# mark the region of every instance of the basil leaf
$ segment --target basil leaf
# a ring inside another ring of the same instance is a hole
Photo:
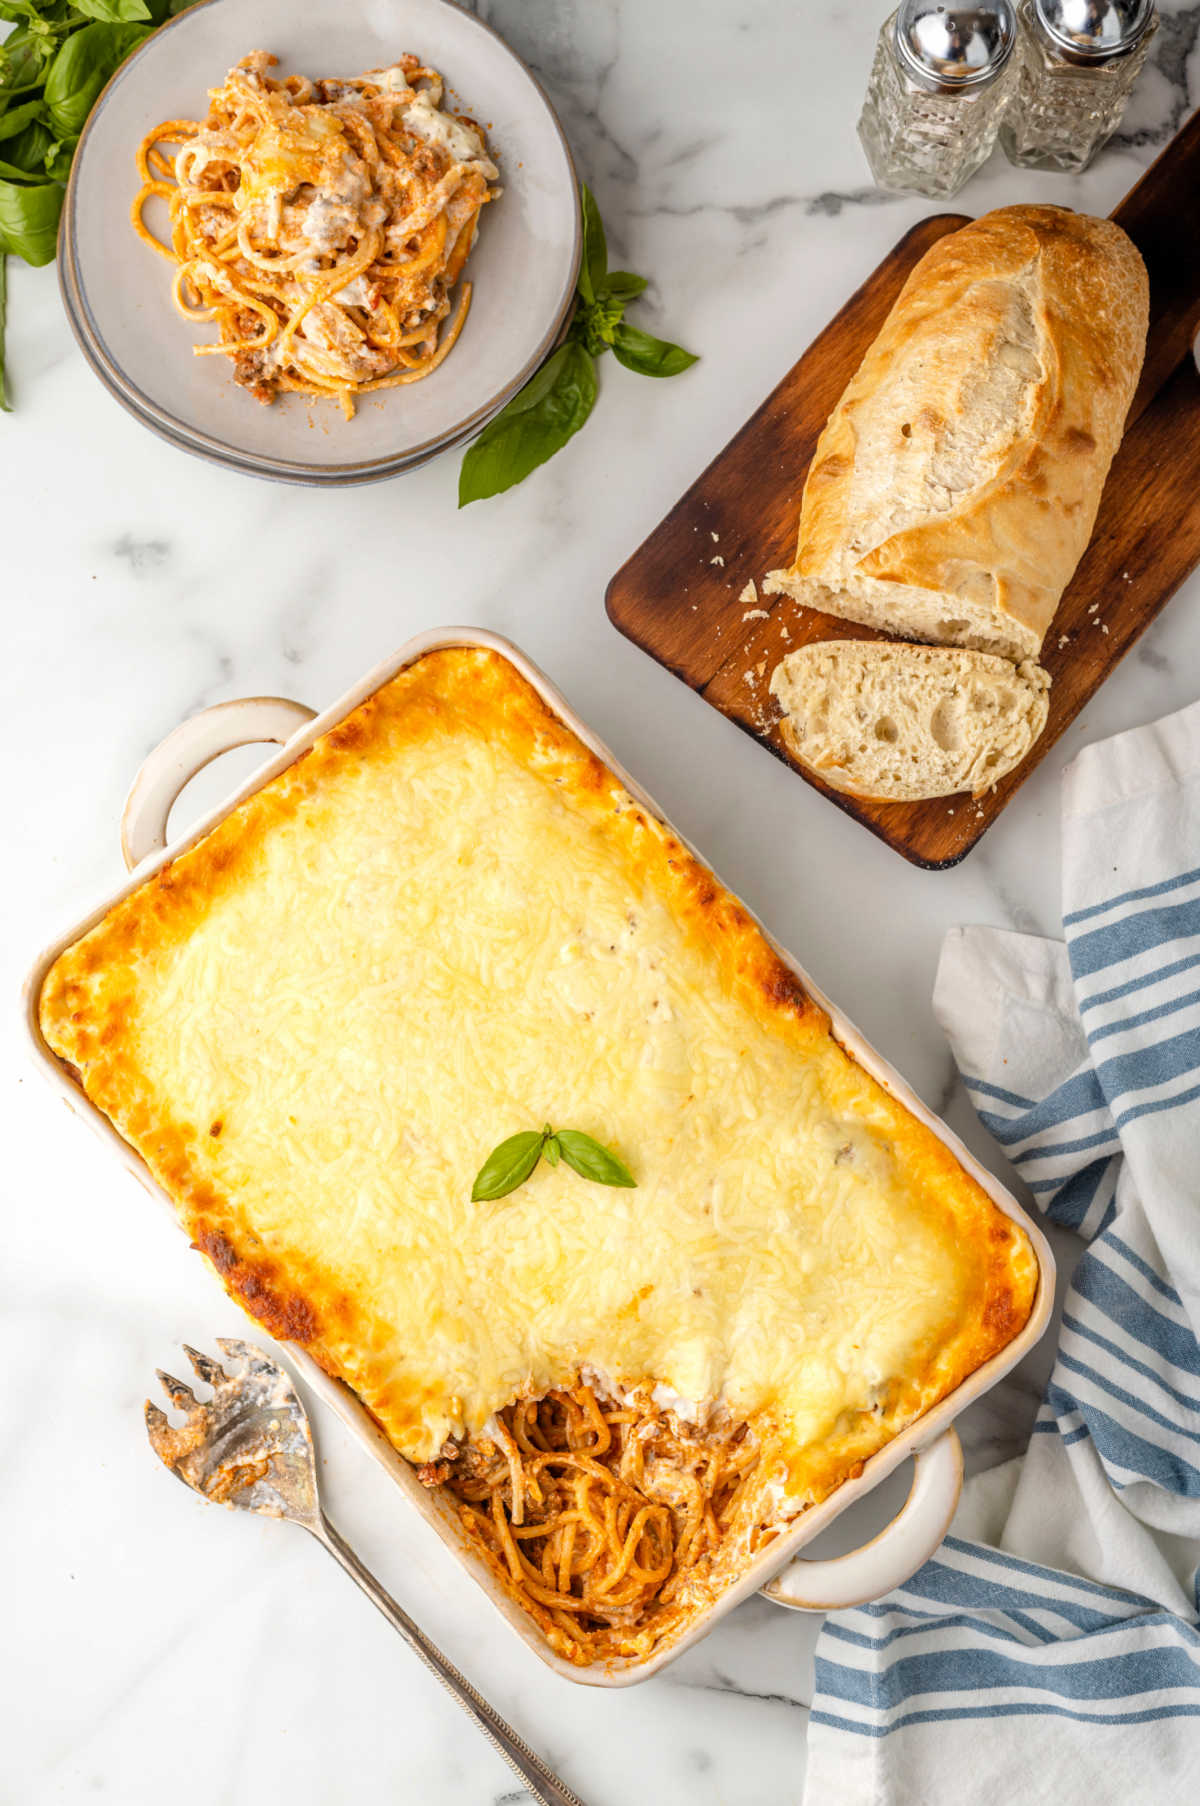
[[[66,185],[78,140],[77,136],[56,142],[46,153],[45,162],[46,170],[51,179]]]
[[[36,31],[28,26],[19,26],[0,44],[0,93],[12,95],[34,89],[40,84],[46,64],[54,54],[57,46],[57,37],[40,29]]]
[[[582,251],[577,290],[587,303],[595,301],[603,285],[607,267],[607,247],[604,229],[597,205],[587,185],[581,182],[580,191],[582,218]]]
[[[30,171],[0,159],[0,179],[22,187],[34,187],[45,181],[45,170]]]
[[[17,169],[37,178],[42,176],[46,169],[46,158],[55,141],[52,134],[40,119],[35,119],[14,137],[3,142],[4,159]]]
[[[0,250],[16,254],[35,267],[51,262],[55,254],[58,221],[63,199],[63,190],[58,184],[48,183],[32,186],[18,186],[13,182],[0,180]]]
[[[697,361],[697,357],[677,345],[659,339],[621,321],[615,328],[612,349],[620,363],[639,374],[656,377],[669,377],[681,373]]]
[[[31,21],[39,17],[38,11],[32,0],[0,0],[0,19],[8,22]]]
[[[21,134],[30,123],[38,119],[42,109],[42,103],[35,99],[10,108],[0,116],[0,141],[9,141]]]
[[[617,271],[606,274],[602,293],[624,300],[632,299],[641,294],[648,285],[648,279],[632,272]]]
[[[61,45],[46,76],[45,95],[51,124],[61,137],[71,137],[81,132],[93,105],[108,80],[130,52],[153,31],[150,25],[96,21],[71,34]]]
[[[464,456],[460,470],[459,507],[501,492],[521,482],[529,473],[564,447],[587,419],[596,400],[597,384],[593,360],[580,343],[569,339],[552,355],[531,380],[483,430]]]
[[[11,406],[8,400],[5,385],[5,337],[7,302],[7,255],[0,251],[0,410],[11,411]]]
[[[143,0],[72,0],[74,10],[92,19],[113,23],[126,23],[149,20],[153,16]]]
[[[557,1135],[549,1134],[544,1143],[542,1151],[547,1163],[553,1168],[558,1166],[561,1155],[561,1150]]]
[[[557,1130],[556,1134],[563,1160],[575,1171],[586,1179],[609,1186],[631,1188],[636,1187],[636,1182],[621,1160],[608,1149],[585,1133],[575,1130]]]
[[[508,1138],[497,1146],[488,1157],[475,1178],[471,1195],[472,1201],[494,1200],[509,1194],[528,1179],[538,1164],[546,1138],[543,1131],[524,1131]]]

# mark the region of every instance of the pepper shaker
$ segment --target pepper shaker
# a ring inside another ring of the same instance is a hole
[[[1078,171],[1086,168],[1117,127],[1158,23],[1154,0],[1021,0],[1019,43],[1015,61],[1015,97],[1000,130],[1002,146],[1014,164]]]
[[[913,190],[933,197],[955,194],[990,154],[1011,91],[1012,55],[1016,39],[1016,15],[1013,0],[978,0],[972,5],[939,4],[937,0],[903,0],[881,29],[858,131],[877,183],[884,188]]]

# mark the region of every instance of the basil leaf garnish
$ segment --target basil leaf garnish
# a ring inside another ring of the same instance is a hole
[[[74,10],[95,20],[112,23],[127,23],[151,20],[151,12],[142,0],[71,0]]]
[[[586,1179],[608,1186],[634,1188],[637,1183],[619,1158],[589,1135],[576,1130],[558,1130],[556,1134],[564,1161],[576,1172]]]
[[[39,266],[51,262],[55,254],[57,230],[64,190],[54,182],[20,186],[14,181],[0,180],[0,250],[20,256],[32,265]],[[29,180],[22,176],[22,184]]]
[[[551,1167],[557,1167],[561,1159],[579,1175],[593,1182],[614,1187],[635,1188],[636,1182],[620,1159],[591,1136],[576,1130],[553,1130],[547,1122],[540,1131],[525,1131],[509,1137],[493,1150],[476,1176],[472,1190],[472,1201],[488,1201],[508,1195],[529,1178],[543,1155]]]
[[[483,1201],[501,1198],[516,1189],[528,1179],[537,1165],[547,1138],[542,1131],[525,1131],[507,1138],[492,1151],[476,1176],[471,1193],[472,1201]]]
[[[522,481],[530,472],[561,449],[585,422],[595,402],[597,390],[594,362],[582,345],[571,339],[561,346],[515,398],[490,422],[464,455],[459,482],[459,506],[496,494]]]
[[[597,394],[595,359],[611,349],[623,364],[639,373],[659,377],[676,375],[698,360],[691,353],[624,324],[625,307],[647,288],[647,279],[629,271],[607,271],[607,248],[603,224],[593,196],[581,183],[582,247],[576,303],[564,340],[520,393],[490,422],[464,456],[460,470],[459,506],[499,493],[522,481],[531,471],[561,449],[588,418]]]
[[[4,41],[0,49],[0,92],[6,97],[36,89],[41,83],[44,69],[54,54],[59,39],[39,21],[29,25],[19,25]]]
[[[614,354],[620,363],[639,374],[655,377],[669,377],[681,373],[697,361],[697,357],[677,345],[657,338],[622,321],[615,329],[612,347]]]
[[[65,38],[46,76],[45,94],[50,124],[63,138],[80,134],[95,101],[110,77],[132,49],[153,31],[153,25],[94,21]]]
[[[7,298],[7,255],[0,250],[0,410],[11,411],[11,407],[7,397],[5,382],[4,332],[5,331]]]
[[[36,99],[9,108],[0,119],[0,140],[7,141],[20,135],[30,123],[38,119],[42,109],[42,103]]]
[[[623,271],[609,271],[605,278],[603,293],[626,301],[635,298],[643,292],[648,285],[648,279],[635,273]]]
[[[596,202],[586,184],[580,183],[582,227],[582,242],[581,261],[578,279],[578,292],[586,303],[593,303],[602,291],[607,267],[607,249],[605,232]]]

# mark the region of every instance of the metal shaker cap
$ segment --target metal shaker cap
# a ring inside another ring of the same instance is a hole
[[[893,37],[897,61],[904,74],[927,91],[947,94],[976,90],[994,81],[1008,62],[1016,41],[1016,14],[1012,0],[979,0],[973,5],[938,4],[938,0],[901,0],[894,20]]]
[[[1101,61],[1126,54],[1140,42],[1155,17],[1154,0],[1033,0],[1035,17],[1054,46],[1073,61]]]

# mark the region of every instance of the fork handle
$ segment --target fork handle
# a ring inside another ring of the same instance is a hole
[[[325,1516],[309,1528],[395,1628],[431,1673],[445,1686],[522,1781],[532,1798],[543,1806],[584,1806],[581,1802],[549,1768],[450,1661],[435,1646],[376,1579]]]

